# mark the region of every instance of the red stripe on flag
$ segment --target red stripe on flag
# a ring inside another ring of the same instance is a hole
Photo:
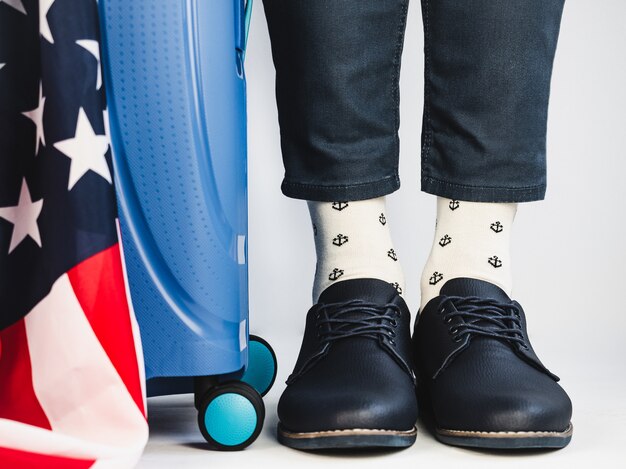
[[[34,453],[30,452],[11,449],[0,447],[0,462],[7,468],[34,469],[39,469],[43,468],[50,469],[85,469],[91,467],[95,461],[91,460],[78,459]]]
[[[119,249],[119,243],[91,257],[79,264],[68,272],[68,276],[75,294],[91,326],[99,341],[141,412],[144,413],[143,396],[130,316],[126,295],[120,254]]]
[[[23,319],[0,332],[0,342],[2,346],[0,358],[0,417],[51,430],[50,424],[35,394],[33,386],[32,370],[24,321]]]

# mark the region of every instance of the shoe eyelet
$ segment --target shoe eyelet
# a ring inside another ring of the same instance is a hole
[[[398,324],[396,320],[394,319],[390,321],[391,326],[395,328],[395,326],[396,328]]]
[[[454,336],[453,339],[454,342],[459,343],[462,341],[462,337],[457,335],[458,336]]]
[[[390,337],[394,337],[396,336],[396,332],[392,330],[388,332],[388,334]]]
[[[444,323],[449,324],[452,322],[452,317],[448,316],[449,317],[444,317]]]
[[[389,344],[390,344],[394,346],[396,345],[396,343],[394,339],[390,339],[388,340]]]
[[[452,335],[456,335],[458,332],[458,327],[454,327],[450,329],[449,328],[449,333]]]
[[[438,310],[438,314],[442,314],[445,313],[445,307],[443,307]]]

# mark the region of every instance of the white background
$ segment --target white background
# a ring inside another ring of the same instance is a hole
[[[571,444],[563,450],[547,453],[501,454],[467,450],[441,445],[422,426],[415,445],[405,451],[347,455],[309,454],[282,447],[275,441],[276,404],[299,349],[305,314],[310,305],[315,259],[311,225],[305,201],[284,197],[279,189],[283,174],[274,92],[274,72],[261,0],[256,0],[246,63],[249,100],[249,243],[251,331],[269,340],[279,356],[279,374],[274,388],[265,399],[267,415],[263,433],[251,447],[240,453],[218,453],[205,450],[195,422],[195,413],[189,397],[152,399],[150,403],[151,439],[140,467],[235,467],[342,466],[410,468],[427,467],[626,467],[626,240],[626,116],[626,31],[623,23],[626,13],[624,0],[566,0],[553,75],[548,137],[548,189],[546,201],[520,204],[513,237],[514,298],[522,303],[528,316],[530,336],[541,360],[560,377],[574,404],[574,435]],[[401,72],[401,189],[387,197],[390,224],[395,245],[406,275],[406,299],[414,314],[419,304],[419,278],[433,238],[435,198],[419,191],[419,138],[423,100],[423,40],[419,1],[411,1]]]

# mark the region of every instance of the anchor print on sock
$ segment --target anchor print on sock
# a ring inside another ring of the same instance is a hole
[[[348,207],[348,202],[333,202],[332,204],[332,208],[336,210],[340,211]]]
[[[341,246],[346,243],[348,242],[348,236],[342,235],[344,234],[339,233],[333,240],[333,244],[337,246]]]
[[[451,200],[449,203],[449,208],[453,211],[460,207],[458,206],[460,205],[458,200]]]
[[[435,285],[440,281],[443,279],[443,274],[439,273],[440,272],[435,271],[432,275],[429,280],[429,284],[431,285]]]
[[[341,277],[344,273],[344,272],[342,269],[334,268],[332,272],[329,275],[328,279],[334,281]]]
[[[387,253],[390,258],[395,261],[397,261],[397,254],[396,254],[394,249],[392,247]]]
[[[494,268],[498,268],[502,266],[502,261],[498,258],[499,257],[494,255],[488,259],[489,264],[493,266]]]
[[[390,284],[396,289],[396,291],[400,294],[402,294],[402,289],[399,284],[398,282],[394,282]]]
[[[379,217],[379,222],[384,226],[386,223],[386,218],[384,214],[382,212]]]
[[[496,221],[490,225],[491,230],[495,232],[495,233],[499,233],[503,231],[503,226],[500,221]]]
[[[450,236],[446,234],[439,240],[439,245],[443,247],[445,247],[446,246],[452,242],[452,238]]]

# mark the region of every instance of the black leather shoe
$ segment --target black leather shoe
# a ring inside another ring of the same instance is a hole
[[[416,437],[417,401],[415,393],[415,378],[412,367],[410,327],[410,314],[406,303],[391,284],[375,278],[362,278],[341,281],[326,288],[308,312],[302,345],[296,364],[278,404],[278,439],[284,445],[300,449],[352,448],[357,447],[406,447],[412,445]]]
[[[556,382],[560,379],[544,367],[531,347],[527,334],[525,316],[520,304],[511,300],[503,290],[488,282],[470,278],[454,278],[444,284],[438,297],[433,298],[418,315],[413,338],[420,394],[420,404],[426,404],[432,412],[436,438],[445,443],[453,445],[486,448],[562,448],[568,444],[572,435],[571,415],[572,410],[570,398]]]

